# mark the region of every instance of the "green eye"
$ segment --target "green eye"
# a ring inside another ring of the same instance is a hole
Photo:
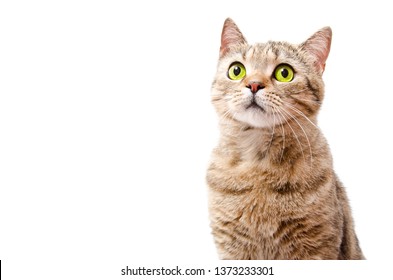
[[[232,80],[239,80],[243,78],[246,74],[246,70],[243,64],[239,63],[240,62],[235,62],[229,67],[227,75]]]
[[[276,80],[280,82],[290,82],[293,80],[294,76],[294,72],[292,67],[288,65],[284,64],[281,64],[275,69],[274,74]]]

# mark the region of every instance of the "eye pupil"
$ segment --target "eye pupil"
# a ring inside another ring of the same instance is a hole
[[[241,73],[241,68],[237,66],[235,66],[233,70],[234,75],[237,76]]]
[[[281,70],[281,74],[283,78],[287,78],[289,74],[289,71],[285,68],[284,68]]]

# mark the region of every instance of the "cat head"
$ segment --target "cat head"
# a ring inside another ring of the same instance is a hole
[[[295,119],[306,118],[314,120],[323,99],[324,89],[322,78],[330,48],[332,33],[329,27],[321,29],[304,42],[300,44],[292,44],[285,42],[269,42],[249,45],[240,30],[231,19],[227,19],[224,24],[221,37],[220,57],[214,82],[212,88],[212,101],[221,118],[229,118],[242,124],[255,127],[269,127]]]

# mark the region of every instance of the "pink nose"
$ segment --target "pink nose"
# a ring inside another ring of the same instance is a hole
[[[253,82],[249,83],[246,87],[250,89],[253,94],[256,94],[259,90],[264,88],[264,86],[259,82]]]

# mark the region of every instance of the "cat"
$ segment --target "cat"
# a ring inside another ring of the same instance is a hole
[[[285,42],[269,42],[249,45],[234,21],[228,18],[223,26],[217,71],[212,87],[212,102],[219,117],[220,136],[218,146],[213,150],[206,177],[209,190],[209,210],[212,232],[220,259],[244,260],[259,259],[284,259],[288,260],[305,259],[364,259],[356,234],[347,195],[341,183],[333,170],[331,154],[328,145],[317,124],[317,114],[324,96],[324,85],[322,76],[330,49],[332,34],[330,26],[319,30],[302,44],[292,44]]]

